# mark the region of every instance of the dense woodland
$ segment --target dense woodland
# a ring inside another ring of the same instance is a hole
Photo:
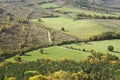
[[[7,62],[2,64],[1,62],[0,67],[0,73],[1,71],[0,78],[2,80],[21,80],[56,80],[54,79],[61,80],[119,80],[120,78],[119,76],[120,72],[120,62],[119,58],[114,55],[108,54],[96,53],[92,53],[87,59],[82,61],[76,62],[72,60],[68,60],[64,58],[63,58],[59,61],[53,61],[47,58],[45,59],[40,59],[36,61],[28,62],[24,62],[24,61],[13,63]]]

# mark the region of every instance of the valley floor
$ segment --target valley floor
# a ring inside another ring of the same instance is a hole
[[[40,49],[25,53],[25,55],[20,57],[23,59],[21,60],[26,61],[36,61],[38,59],[44,58],[48,58],[52,60],[59,60],[64,58],[72,60],[78,61],[86,59],[91,52],[89,51],[93,50],[97,52],[100,52],[105,54],[109,53],[117,56],[120,58],[120,40],[106,40],[102,41],[96,41],[88,42],[87,44],[83,43],[70,44],[61,46],[55,46],[42,49],[44,50],[42,55],[40,52]],[[114,51],[112,52],[108,51],[107,48],[110,45],[114,46]],[[15,62],[14,57],[10,58],[5,60],[6,61],[10,61]],[[83,51],[84,48],[87,51]],[[75,49],[70,49],[71,47]],[[74,50],[77,49],[79,50]],[[67,48],[68,47],[70,48]]]

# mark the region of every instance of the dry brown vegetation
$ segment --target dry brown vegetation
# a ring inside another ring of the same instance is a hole
[[[18,54],[22,52],[24,53],[25,52],[31,50],[36,49],[40,47],[44,47],[52,45],[49,43],[48,36],[48,32],[49,30],[52,34],[51,33],[53,43],[58,44],[58,43],[62,43],[64,41],[72,41],[76,40],[76,38],[72,36],[71,36],[59,31],[55,31],[42,25],[43,24],[35,23],[31,23],[28,21],[24,22],[26,21],[21,22],[21,21],[11,21],[6,24],[0,26],[0,54],[3,57],[1,58],[5,57],[9,57],[13,55]]]

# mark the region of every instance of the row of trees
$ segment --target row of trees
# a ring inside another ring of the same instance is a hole
[[[87,1],[89,0],[64,0],[67,2],[64,4],[70,4],[77,7],[81,6],[82,7],[91,7],[87,4],[89,3]]]
[[[11,80],[9,79],[18,80],[52,80],[86,80],[119,80],[120,78],[120,71],[119,73],[120,66],[120,62],[119,58],[114,55],[109,54],[97,53],[92,53],[92,55],[88,56],[87,60],[76,62],[72,60],[64,59],[59,60],[61,61],[53,61],[47,58],[45,59],[40,59],[36,61],[26,62],[23,61],[23,62],[10,63],[10,62],[5,63],[1,63],[0,66],[0,80]]]
[[[33,49],[38,49],[42,47],[52,46],[53,44],[53,46],[56,45],[60,46],[61,45],[73,43],[77,43],[81,41],[79,39],[77,40],[78,39],[74,40],[68,41],[67,40],[56,43],[50,44],[52,45],[48,44],[43,44],[34,46],[26,47],[27,44],[25,43],[27,43],[25,39],[25,41],[22,41],[18,44],[19,48],[19,49],[13,51],[5,50],[5,49],[1,51],[0,52],[0,61],[2,61],[6,58],[13,56],[16,56],[14,55],[18,54],[22,55],[28,51],[35,50]],[[85,43],[89,41],[101,40],[116,39],[120,39],[120,33],[110,32],[105,32],[107,33],[103,33],[99,35],[90,37],[89,39],[85,41]],[[113,49],[113,47],[111,47],[107,50],[112,51]],[[77,50],[81,51],[81,50],[82,49],[74,49]],[[86,51],[88,50],[84,49],[82,51]],[[94,51],[92,50],[90,51],[88,52],[90,52]],[[70,48],[73,49],[75,48]]]
[[[67,1],[63,4],[66,5],[67,4],[75,6],[73,7],[78,7],[88,10],[90,10],[98,12],[110,14],[114,14],[115,11],[118,12],[117,9],[119,8],[113,7],[106,7],[99,4],[98,5],[96,0],[89,1],[91,0],[64,0]],[[94,2],[95,2],[95,3],[94,4]],[[98,3],[99,3],[99,2],[98,1]],[[94,6],[93,7],[93,5],[94,5]]]
[[[79,51],[88,52],[92,53],[96,53],[96,51],[94,50],[86,50],[85,48],[81,49],[79,48],[75,48],[71,46],[72,47],[66,46],[66,48]],[[110,45],[106,48],[108,51],[112,51],[110,52],[114,51],[114,46]]]
[[[20,0],[21,2],[25,2],[27,0]],[[11,0],[7,0],[7,2],[11,2]]]
[[[103,40],[116,39],[120,39],[120,32],[104,32],[98,35],[92,36],[88,39],[91,41],[96,41]]]
[[[99,15],[98,15],[93,14],[95,15],[91,14],[80,13],[82,14],[78,14],[75,19],[78,20],[79,19],[86,18],[99,19],[120,19],[120,17],[118,16],[113,16],[101,15],[103,16]]]

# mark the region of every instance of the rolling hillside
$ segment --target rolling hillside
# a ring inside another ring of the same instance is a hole
[[[120,0],[64,0],[66,1],[65,4],[66,6],[66,4],[73,5],[75,7],[80,7],[86,9],[86,8],[94,11],[97,10],[101,12],[101,11],[104,12],[108,12],[106,13],[110,12],[108,13],[113,12],[119,12],[120,11],[120,7],[119,3],[120,5]]]
[[[120,80],[120,23],[120,0],[0,0],[0,80]]]
[[[93,4],[91,5],[95,4],[99,5],[106,6],[119,7],[120,6],[119,3],[120,5],[120,0],[65,0],[67,1],[77,3],[75,2],[82,4],[80,5],[84,4],[82,5],[89,4]]]
[[[76,39],[76,38],[72,36],[67,34],[60,31],[58,31],[48,28],[45,26],[39,23],[33,23],[29,22],[29,16],[30,8],[24,7],[23,7],[22,3],[18,2],[19,5],[15,7],[15,4],[13,3],[7,3],[6,2],[7,6],[3,6],[3,3],[1,3],[0,4],[2,4],[0,10],[0,57],[1,55],[0,60],[1,60],[7,57],[13,56],[22,52],[22,53],[28,51],[39,48],[40,47],[46,47],[50,45],[52,45],[51,44],[49,40],[48,31],[50,32],[51,39],[53,44],[58,44],[63,42],[64,41],[72,41]],[[40,10],[42,15],[43,13],[41,12],[45,12],[41,9]],[[32,14],[33,17],[34,16],[36,14]],[[36,15],[40,17],[42,16],[40,15]],[[24,14],[24,15],[21,14],[25,13]],[[18,10],[19,8],[19,12]],[[36,13],[35,11],[34,13]]]
[[[109,6],[116,7],[120,7],[119,3],[120,5],[120,0],[88,0],[93,3],[94,3],[105,6]]]

